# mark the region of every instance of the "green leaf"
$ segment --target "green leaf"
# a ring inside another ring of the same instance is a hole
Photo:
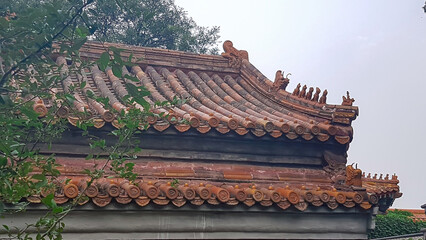
[[[114,75],[118,78],[121,78],[122,76],[122,66],[118,64],[114,64],[112,67],[112,71]]]
[[[112,46],[110,46],[109,49],[110,50],[114,53],[116,53],[120,55],[120,54],[124,49],[119,48]]]
[[[54,194],[52,193],[48,195],[42,199],[42,203],[46,205],[48,207],[52,209],[57,206],[55,201],[54,200]]]
[[[21,166],[20,170],[19,168],[19,173],[21,176],[25,176],[29,174],[30,171],[32,171],[32,163],[30,162],[24,162]]]
[[[6,157],[0,157],[0,167],[5,166],[6,166],[8,161]]]
[[[138,103],[139,104],[144,107],[145,110],[149,110],[150,109],[150,105],[144,98],[144,97],[149,95],[149,91],[148,91],[143,87],[138,87],[130,83],[126,83],[125,85],[127,90],[128,90],[129,95],[131,96],[133,101]]]
[[[80,89],[84,89],[87,83],[86,81],[82,82],[80,85]]]
[[[137,97],[139,94],[139,90],[138,90],[137,86],[134,85],[129,83],[126,83],[125,85],[128,92],[131,97]]]
[[[91,99],[95,99],[96,97],[92,90],[91,91],[90,89],[86,91],[87,97]]]
[[[133,56],[135,54],[131,53],[129,56],[127,64],[132,64]]]
[[[130,169],[134,169],[133,168],[135,164],[136,163],[130,162],[126,163],[125,166],[126,168],[132,170]]]
[[[46,180],[46,176],[41,174],[36,174],[32,176],[32,178],[38,180],[42,181]]]
[[[73,95],[67,93],[67,94],[64,95],[65,99],[70,103],[72,104],[76,99],[75,98]]]
[[[103,52],[100,57],[100,58],[97,62],[99,67],[101,71],[105,71],[105,69],[106,69],[108,65],[110,60],[110,56],[108,52]]]
[[[85,36],[84,38],[78,39],[74,44],[71,49],[74,50],[79,50],[82,46],[87,40],[87,39]]]
[[[62,207],[54,207],[52,210],[53,213],[55,214],[60,213],[64,211],[64,208]]]
[[[140,82],[138,78],[133,76],[131,76],[127,74],[126,73],[124,77],[127,79],[131,80],[133,82]]]
[[[124,63],[119,52],[115,51],[113,52],[114,54],[114,61],[117,63],[122,66],[123,64],[124,66]]]
[[[22,109],[21,107],[21,112],[31,120],[35,121],[36,119],[37,121],[38,115],[33,109],[24,107]]]
[[[8,232],[10,230],[8,226],[6,225],[2,225],[4,229],[6,229]],[[1,204],[3,204],[2,202]]]
[[[89,32],[89,30],[87,28],[83,27],[77,27],[75,30],[76,33],[79,37],[86,38]]]

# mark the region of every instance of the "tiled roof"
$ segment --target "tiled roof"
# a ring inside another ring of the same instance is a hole
[[[303,211],[309,206],[319,207],[324,205],[331,209],[341,206],[348,208],[359,206],[364,209],[368,209],[377,203],[378,199],[376,195],[365,192],[361,193],[353,191],[340,191],[333,189],[322,189],[320,188],[310,189],[303,186],[299,187],[277,184],[232,183],[233,182],[221,183],[206,181],[190,181],[180,182],[174,186],[171,181],[151,180],[137,180],[135,184],[123,179],[99,179],[86,189],[89,179],[74,177],[70,177],[71,181],[66,184],[59,183],[64,181],[58,181],[58,186],[55,195],[55,200],[58,204],[62,204],[77,198],[83,189],[85,189],[84,196],[78,204],[82,205],[87,203],[91,200],[95,205],[103,207],[111,203],[114,198],[116,202],[123,204],[128,204],[133,201],[140,206],[145,206],[151,202],[157,205],[166,205],[170,203],[178,207],[188,204],[197,205],[208,204],[213,205],[224,204],[233,206],[239,204],[243,204],[250,207],[255,204],[259,204],[265,207],[275,205],[284,210],[292,206],[299,210]],[[41,196],[31,196],[26,199],[34,203],[41,203]]]
[[[84,45],[80,51],[81,56],[90,60],[97,60],[106,47],[112,46],[124,49],[121,53],[124,58],[132,55],[139,60],[135,66],[123,69],[123,73],[136,77],[139,82],[116,78],[109,67],[103,73],[96,65],[83,69],[79,75],[67,68],[72,66],[63,56],[56,56],[56,61],[63,75],[62,88],[53,90],[74,94],[75,100],[71,109],[61,107],[56,115],[68,119],[71,124],[76,125],[78,120],[76,112],[88,112],[96,128],[101,128],[107,124],[119,127],[114,111],[126,111],[130,108],[142,108],[139,104],[128,106],[122,99],[128,94],[125,84],[144,85],[151,94],[146,100],[150,104],[171,100],[176,96],[187,99],[186,104],[170,109],[162,108],[151,110],[158,114],[165,113],[170,116],[166,119],[152,117],[148,119],[150,127],[158,132],[173,128],[180,132],[186,132],[191,129],[201,134],[214,131],[224,135],[232,131],[235,136],[249,134],[259,138],[266,135],[282,139],[309,141],[333,143],[322,150],[323,144],[317,144],[311,155],[318,161],[306,168],[288,161],[272,166],[270,162],[255,163],[241,162],[237,164],[202,161],[165,157],[156,162],[149,156],[139,157],[134,168],[139,178],[133,183],[120,179],[101,179],[83,193],[87,196],[79,204],[84,204],[90,201],[99,206],[106,206],[114,200],[122,204],[134,202],[142,207],[148,204],[166,205],[170,203],[178,207],[188,204],[199,205],[203,204],[248,205],[277,206],[283,210],[292,206],[303,211],[309,206],[317,207],[325,205],[332,210],[340,206],[348,208],[357,206],[368,210],[382,198],[393,200],[401,195],[395,175],[390,179],[361,178],[361,171],[357,168],[357,185],[343,183],[347,144],[352,140],[353,133],[351,123],[358,115],[358,108],[351,105],[354,100],[347,94],[341,105],[331,105],[326,103],[327,89],[321,94],[321,90],[299,85],[291,92],[285,90],[290,80],[277,71],[274,83],[268,79],[248,61],[248,52],[236,49],[226,40],[222,56],[203,55],[158,49],[90,42]],[[64,177],[72,180],[64,185],[65,179],[57,182],[58,186],[54,199],[59,203],[64,203],[77,197],[85,188],[87,179],[80,173],[82,169],[93,167],[86,161],[77,157],[79,152],[67,157],[57,156],[57,161],[63,166],[60,170]],[[43,116],[54,99],[36,99],[33,108]],[[108,98],[108,107],[88,97],[88,90],[98,96]],[[85,82],[85,87],[74,92],[69,91],[71,85]],[[329,149],[336,150],[334,155],[329,159],[324,155]],[[31,202],[40,202],[40,195],[27,198]],[[293,158],[301,157],[298,151],[295,156],[289,153],[284,157]],[[172,180],[179,180],[179,185],[172,184]],[[250,157],[255,158],[264,154],[259,153]],[[113,175],[107,172],[106,176]],[[302,159],[298,164],[304,163]]]
[[[110,107],[118,111],[125,110],[131,107],[143,108],[139,105],[127,106],[121,99],[128,94],[125,83],[129,83],[145,86],[152,95],[145,99],[151,104],[158,101],[170,101],[176,96],[188,99],[186,103],[172,109],[154,109],[155,113],[165,113],[170,114],[169,120],[149,118],[149,125],[161,132],[171,126],[183,133],[193,127],[203,134],[214,129],[223,134],[233,131],[240,135],[251,134],[259,137],[269,135],[275,138],[284,137],[291,139],[297,139],[326,141],[332,139],[341,144],[349,143],[352,139],[351,121],[355,119],[358,113],[358,108],[344,102],[340,105],[326,105],[326,93],[320,98],[320,89],[314,95],[312,87],[308,92],[305,85],[301,90],[297,88],[291,93],[284,90],[282,86],[276,86],[250,63],[246,54],[232,54],[242,52],[230,47],[222,56],[202,55],[168,50],[137,47],[115,44],[100,44],[93,41],[84,45],[80,51],[81,57],[97,60],[106,47],[113,46],[122,48],[123,58],[133,54],[135,58],[141,59],[135,67],[123,68],[123,75],[128,74],[138,78],[139,82],[135,83],[126,79],[117,79],[109,68],[103,73],[96,65],[85,69],[81,73],[68,76],[69,66],[65,58],[58,56],[56,62],[62,67],[63,81],[63,88],[56,91],[68,91],[70,85],[86,81],[86,87],[73,95],[76,99],[73,109],[62,108],[57,114],[61,117],[68,118],[69,122],[75,125],[78,119],[72,112],[90,112],[95,121],[95,127],[100,128],[109,122],[118,128],[114,114],[105,106],[87,97],[87,90],[92,90],[96,95],[108,98]],[[42,114],[46,112],[49,100],[37,100],[34,107]],[[188,124],[182,124],[174,119],[186,119]],[[277,72],[278,82],[282,76]]]
[[[81,173],[81,168],[90,168],[92,164],[83,159],[68,157],[58,157],[56,161],[63,166],[59,169],[63,174],[62,178],[56,181],[55,201],[60,205],[76,198],[85,189],[84,196],[79,204],[82,205],[91,202],[98,206],[103,207],[114,201],[123,204],[129,204],[133,202],[140,206],[145,206],[151,203],[157,205],[164,205],[171,204],[180,207],[186,204],[199,205],[205,204],[214,205],[224,204],[232,206],[242,204],[250,207],[256,204],[266,207],[276,206],[284,210],[292,206],[302,211],[310,206],[315,207],[326,206],[331,209],[339,207],[350,208],[358,206],[366,210],[378,204],[381,198],[396,198],[400,196],[397,178],[379,180],[388,187],[381,187],[377,193],[378,181],[370,178],[362,178],[363,187],[355,189],[350,188],[340,189],[335,189],[329,176],[321,169],[307,169],[283,167],[255,166],[228,164],[168,162],[159,162],[153,161],[135,165],[134,171],[139,177],[134,183],[118,178],[105,178],[97,180],[90,187],[86,189],[88,178]],[[31,196],[27,200],[34,203],[39,203],[42,196]],[[107,171],[106,175],[112,174]]]
[[[363,175],[363,182],[362,186],[367,189],[368,192],[371,192],[376,194],[380,197],[393,196],[391,197],[397,198],[401,197],[403,193],[400,193],[400,190],[398,185],[399,181],[396,175],[392,175],[390,178],[388,173],[384,178],[382,173],[378,178],[377,174],[376,173],[373,177],[369,173],[366,178],[364,172]]]

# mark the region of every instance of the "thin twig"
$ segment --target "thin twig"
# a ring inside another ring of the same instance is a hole
[[[42,45],[34,52],[27,56],[18,63],[15,65],[4,74],[0,80],[0,87],[3,87],[6,82],[7,79],[10,74],[19,68],[19,66],[26,62],[31,58],[35,56],[50,45],[56,39],[70,26],[77,16],[79,16],[85,7],[91,4],[94,1],[88,1],[82,5],[67,23],[61,28],[59,32],[54,35],[50,40],[46,42]]]

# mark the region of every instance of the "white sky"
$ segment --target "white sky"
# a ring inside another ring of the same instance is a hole
[[[216,25],[221,27],[221,41],[231,40],[236,48],[248,51],[251,63],[270,79],[274,78],[277,69],[292,73],[287,91],[292,92],[297,83],[329,90],[328,103],[339,104],[348,89],[355,100],[354,104],[360,108],[360,116],[353,122],[354,132],[354,140],[350,146],[348,163],[357,162],[359,168],[367,172],[398,175],[403,196],[395,201],[393,208],[418,208],[426,202],[426,97],[423,93],[426,89],[426,15],[423,11],[424,0],[373,0],[343,1],[339,0],[319,1],[284,1],[218,0],[214,1],[198,0],[176,0],[176,4],[184,8],[193,19],[201,26],[211,26]]]

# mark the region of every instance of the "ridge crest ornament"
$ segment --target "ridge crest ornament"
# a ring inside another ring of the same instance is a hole
[[[232,42],[228,40],[226,40],[223,44],[223,48],[225,52],[221,54],[221,55],[229,60],[229,65],[232,67],[238,68],[241,66],[242,62],[244,59],[248,61],[249,60],[248,53],[247,51],[243,50],[238,50],[234,47]]]

